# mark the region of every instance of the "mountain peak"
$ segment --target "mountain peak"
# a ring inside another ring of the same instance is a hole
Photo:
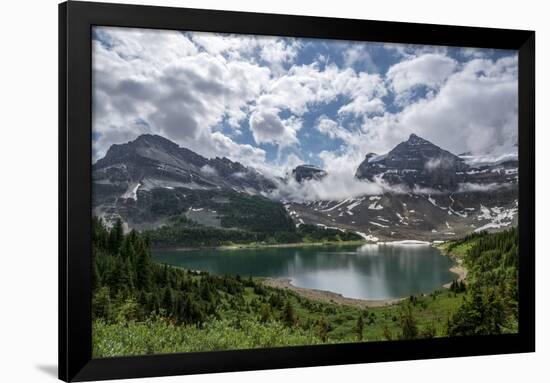
[[[376,175],[391,184],[403,184],[412,188],[416,186],[425,187],[441,190],[455,190],[464,177],[464,172],[468,167],[462,159],[413,133],[409,136],[408,140],[400,143],[385,155],[374,157],[367,157],[359,166],[356,173],[356,178],[373,180]]]
[[[159,135],[146,133],[139,136],[135,139],[134,140],[129,142],[128,144],[144,143],[163,146],[176,147],[180,147],[176,143],[166,138]]]
[[[406,142],[407,144],[412,145],[426,144],[427,143],[432,144],[432,143],[413,133],[412,132]]]
[[[225,157],[217,157],[213,159],[209,159],[166,138],[159,135],[149,134],[143,134],[133,140],[123,144],[113,144],[108,150],[105,156],[97,161],[93,166],[94,180],[109,180],[108,184],[115,183],[123,195],[132,195],[127,191],[139,183],[141,191],[158,188],[175,187],[214,189],[224,188],[255,193],[273,189],[274,185],[270,180],[257,172],[250,169],[238,162],[234,162]],[[115,193],[112,189],[105,193]]]
[[[292,174],[296,181],[301,182],[308,180],[319,180],[323,178],[327,175],[326,171],[314,165],[308,164],[303,164],[298,166],[292,170]]]

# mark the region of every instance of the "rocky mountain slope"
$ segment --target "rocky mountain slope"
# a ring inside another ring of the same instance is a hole
[[[380,155],[368,153],[356,172],[358,182],[374,182],[384,185],[385,192],[378,195],[361,195],[338,200],[281,201],[270,196],[277,195],[275,182],[255,170],[226,158],[207,159],[160,136],[144,135],[126,144],[111,146],[105,157],[93,164],[93,213],[109,222],[121,217],[128,228],[147,229],[169,224],[176,219],[209,227],[233,229],[270,226],[268,215],[276,216],[279,227],[307,224],[355,232],[370,241],[404,240],[409,239],[434,241],[455,238],[474,231],[487,230],[499,230],[517,224],[517,159],[474,165],[470,157],[455,155],[414,134],[386,154]],[[300,165],[289,174],[301,188],[328,181],[325,170],[309,165]]]
[[[198,203],[208,194],[211,198],[208,202],[212,205],[216,200],[223,204],[233,193],[244,193],[248,195],[255,195],[275,189],[275,184],[257,171],[225,158],[207,159],[158,135],[142,135],[133,141],[120,145],[112,145],[104,158],[97,161],[92,167],[93,189],[93,202],[94,214],[103,217],[108,222],[120,216],[131,227],[149,227],[159,224],[169,215],[179,214],[184,207],[189,208],[193,202]]]
[[[464,159],[438,147],[432,143],[412,133],[408,140],[401,143],[385,155],[378,156],[373,153],[368,154],[365,159],[359,166],[356,173],[357,178],[372,181],[378,177],[392,185],[405,185],[412,189],[428,188],[436,191],[455,192],[468,183],[486,184],[497,183],[513,182],[517,173],[517,160],[499,164],[491,164],[480,167],[473,167],[465,163]]]
[[[352,230],[362,234],[364,238],[374,241],[381,240],[399,240],[416,239],[433,241],[459,237],[471,232],[486,230],[490,231],[504,228],[517,224],[517,190],[518,164],[517,159],[508,159],[502,162],[487,163],[477,166],[470,165],[465,159],[440,148],[428,141],[413,134],[385,155],[368,153],[356,172],[356,179],[372,182],[380,182],[386,185],[388,192],[378,195],[368,195],[336,201],[313,201],[301,203],[288,202],[285,206],[296,222],[307,223]]]

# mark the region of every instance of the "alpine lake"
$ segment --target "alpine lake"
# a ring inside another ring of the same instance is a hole
[[[243,277],[264,277],[289,279],[294,286],[337,293],[349,298],[372,300],[383,300],[401,298],[422,293],[429,293],[456,279],[456,275],[449,270],[454,264],[452,260],[444,255],[436,248],[427,244],[363,244],[365,245],[275,247],[223,249],[154,249],[153,254],[154,261],[193,270],[209,272],[216,275],[237,274]]]

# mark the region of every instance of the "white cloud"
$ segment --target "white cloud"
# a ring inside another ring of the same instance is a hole
[[[427,54],[431,53],[435,54],[446,55],[448,51],[448,48],[444,46],[418,45],[414,44],[388,43],[384,43],[383,46],[387,51],[393,52],[398,59],[406,58],[413,58],[423,54]]]
[[[383,193],[386,189],[384,184],[380,181],[372,182],[359,180],[343,172],[338,172],[334,173],[330,173],[325,177],[320,180],[310,180],[299,183],[292,177],[287,178],[285,182],[277,180],[278,188],[272,192],[271,197],[274,198],[294,201],[299,202],[321,200],[342,200],[346,198],[355,197],[365,195],[375,195]]]
[[[207,175],[217,175],[217,173],[216,169],[211,166],[207,164],[208,165],[205,165],[200,169],[202,173],[206,174]]]
[[[264,143],[278,145],[280,148],[293,145],[298,142],[296,135],[296,133],[301,127],[301,120],[293,116],[285,120],[281,120],[278,115],[279,111],[275,108],[261,108],[252,113],[249,123],[255,142],[259,144]]]
[[[431,97],[414,99],[397,112],[371,116],[364,120],[358,137],[354,138],[346,151],[337,155],[358,158],[353,152],[358,151],[363,155],[369,152],[385,153],[414,133],[455,154],[470,152],[475,155],[488,154],[495,156],[517,152],[517,111],[517,57],[511,56],[494,61],[477,59],[467,62],[449,76],[445,82]]]
[[[512,184],[492,183],[488,184],[466,183],[460,183],[459,186],[459,192],[485,192],[492,191],[504,188],[508,188],[513,186]]]
[[[400,62],[389,68],[386,76],[391,88],[398,93],[406,92],[417,86],[426,86],[430,88],[437,88],[454,72],[457,66],[457,62],[453,59],[443,55],[429,53]]]
[[[317,104],[324,104],[332,102],[339,96],[343,96],[349,99],[351,104],[354,99],[361,98],[370,101],[387,93],[382,79],[378,74],[357,73],[351,68],[342,69],[332,64],[321,70],[317,64],[313,64],[294,66],[284,75],[272,82],[267,92],[260,97],[258,104],[271,108],[288,109],[294,114],[300,116],[309,111],[310,107]]]
[[[220,155],[238,157],[240,151],[249,151],[249,147],[238,145],[226,136],[222,146],[216,127],[225,119],[238,135],[241,124],[249,114],[250,105],[265,89],[271,78],[270,69],[247,61],[227,59],[223,56],[207,53],[205,46],[198,47],[184,34],[177,32],[100,27],[100,38],[107,43],[94,41],[93,49],[94,85],[93,130],[99,138],[94,145],[96,157],[102,156],[111,144],[131,140],[141,133],[149,132],[163,135],[190,149],[207,156]],[[207,48],[213,52],[247,52],[247,41],[234,38],[225,40],[212,35],[210,39],[193,35],[211,43]],[[266,156],[261,149],[255,148],[260,156]]]
[[[143,132],[161,134],[183,146],[206,156],[225,156],[270,174],[279,174],[301,163],[311,149],[298,141],[298,134],[323,134],[327,140],[342,140],[344,145],[314,152],[314,160],[320,160],[324,168],[337,177],[353,174],[368,152],[385,153],[411,133],[415,133],[454,153],[471,152],[475,155],[517,152],[513,144],[517,143],[517,57],[513,55],[494,61],[484,51],[464,49],[458,52],[459,62],[448,56],[446,47],[402,45],[385,45],[394,55],[395,64],[384,74],[358,72],[355,68],[365,65],[370,72],[372,58],[362,43],[340,43],[344,66],[340,67],[330,61],[330,52],[315,54],[312,62],[297,61],[300,50],[309,45],[298,39],[147,30],[102,27],[96,30],[100,40],[93,42],[94,93],[93,98],[93,129],[97,139],[94,144],[95,158],[102,156],[111,144],[130,141]],[[274,146],[278,152],[276,159],[266,160],[272,147],[258,147],[265,144]],[[247,135],[255,140],[249,144],[234,142]],[[318,195],[328,195],[322,183],[317,190]],[[361,190],[362,184],[345,185],[351,190]],[[426,96],[415,90],[428,89]],[[394,106],[385,104],[394,98]]]
[[[361,65],[366,66],[368,72],[372,73],[380,71],[375,63],[369,51],[368,50],[368,46],[362,43],[352,43],[350,47],[344,50],[343,53],[344,63],[346,67],[353,67],[358,64]]]
[[[198,47],[203,49],[208,53],[215,56],[219,55],[234,59],[240,58],[241,59],[248,57],[254,53],[258,46],[256,37],[252,36],[229,34],[223,35],[219,34],[215,35],[207,32],[193,32],[187,34],[190,40],[194,42]]]
[[[385,105],[383,101],[378,98],[370,99],[363,95],[359,95],[347,104],[341,107],[338,111],[339,114],[352,114],[356,116],[361,116],[369,114],[378,113],[382,113],[385,109]]]
[[[349,131],[341,126],[335,121],[331,119],[326,116],[322,116],[316,121],[315,127],[320,133],[329,137],[333,139],[340,139],[347,143],[351,142],[353,138],[353,134]]]
[[[470,152],[474,153],[511,151],[517,139],[517,62],[515,58],[506,58],[494,62],[490,60],[474,60],[465,65],[463,70],[452,75],[432,99],[422,100],[408,106],[397,116],[396,128],[403,132],[414,132],[455,153]]]
[[[266,61],[273,71],[280,74],[284,72],[285,70],[284,66],[294,60],[302,44],[297,39],[286,39],[267,37],[258,37],[258,42],[261,47],[260,50],[260,56],[262,60]]]

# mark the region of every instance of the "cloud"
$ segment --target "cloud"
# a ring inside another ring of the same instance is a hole
[[[439,158],[430,158],[425,164],[425,169],[429,170],[433,170],[438,168],[445,164],[443,164],[441,159]]]
[[[299,118],[293,117],[285,120],[281,120],[278,115],[279,111],[275,108],[263,108],[253,112],[250,118],[250,126],[255,142],[259,144],[265,143],[270,144],[277,145],[280,147],[290,146],[298,142],[296,135],[296,133],[301,127],[301,122]]]
[[[202,145],[203,150],[201,152],[205,151],[209,153],[218,153],[218,156],[222,156],[225,153],[229,153],[228,157],[233,161],[237,161],[261,170],[266,168],[266,153],[263,149],[247,144],[238,144],[220,132],[213,132],[207,136],[203,136],[200,142]]]
[[[273,176],[282,174],[306,159],[324,168],[336,177],[353,174],[368,152],[384,154],[413,132],[454,153],[472,152],[472,158],[491,158],[517,152],[517,54],[484,50],[393,44],[380,45],[374,50],[366,43],[307,40],[287,38],[103,27],[93,29],[93,115],[94,159],[101,157],[112,144],[126,142],[143,133],[160,134],[204,156],[225,156]],[[346,185],[343,179],[331,178],[355,193],[366,187],[364,183]],[[328,184],[320,183],[310,194],[329,196]],[[378,67],[372,62],[375,50]],[[390,68],[384,73],[378,73],[381,68]]]
[[[408,59],[416,57],[420,55],[433,53],[432,54],[448,55],[449,48],[442,46],[421,45],[413,44],[389,43],[384,43],[383,46],[386,50],[394,54],[395,57],[399,60],[403,59]]]
[[[200,170],[203,174],[208,175],[213,175],[217,176],[217,172],[216,169],[211,166],[207,164],[208,165],[204,165]]]
[[[224,155],[232,157],[239,156],[239,151],[250,151],[248,147],[233,143],[220,145],[219,136],[215,135],[217,127],[224,121],[238,133],[249,112],[250,105],[265,89],[271,77],[270,68],[242,60],[228,60],[222,55],[214,55],[204,51],[205,47],[195,45],[189,36],[178,32],[100,27],[101,39],[108,39],[109,44],[96,39],[93,43],[93,80],[94,84],[93,107],[93,130],[101,137],[94,142],[96,157],[102,156],[111,144],[125,142],[142,133],[154,133],[163,135],[188,148],[207,156]],[[212,41],[208,49],[212,51],[227,52],[229,48],[215,47],[217,42],[222,46],[224,42],[235,51],[246,52],[246,44],[237,38],[228,42],[215,36],[203,41]],[[139,120],[146,123],[139,126],[134,122]],[[240,41],[240,47],[233,43]]]
[[[458,192],[485,192],[492,191],[504,188],[508,188],[514,186],[511,184],[502,184],[492,183],[488,184],[466,183],[459,184],[459,188]]]
[[[354,67],[357,65],[365,66],[368,72],[373,73],[380,71],[378,67],[375,63],[372,56],[368,50],[368,45],[361,43],[352,43],[350,47],[343,50],[343,55],[344,63],[346,67]]]
[[[515,58],[505,58],[494,62],[490,60],[474,60],[466,64],[462,70],[452,75],[433,98],[421,100],[406,107],[398,114],[393,122],[394,128],[404,132],[414,132],[454,153],[470,152],[479,154],[487,151],[496,152],[507,152],[514,151],[513,146],[517,139],[517,62]]]
[[[351,114],[357,116],[361,116],[376,113],[380,113],[384,112],[385,108],[385,104],[382,100],[378,98],[374,99],[370,99],[364,95],[360,95],[356,97],[351,102],[341,107],[338,111],[339,114]]]
[[[193,42],[209,54],[217,56],[222,56],[229,60],[245,60],[256,64],[263,63],[267,65],[273,70],[277,72],[282,72],[285,68],[297,55],[302,45],[299,40],[292,38],[228,34],[214,34],[206,32],[193,32],[186,34]]]
[[[457,66],[457,62],[453,59],[440,54],[429,53],[400,62],[390,67],[386,75],[387,80],[392,90],[397,93],[402,93],[408,91],[417,86],[425,86],[433,89],[439,87],[455,70]]]
[[[376,74],[369,74],[362,72],[358,74],[347,83],[342,92],[345,96],[349,97],[350,101],[339,108],[338,113],[340,115],[350,114],[357,117],[366,116],[376,113],[381,113],[385,111],[385,103],[380,99],[388,94],[387,90],[384,84],[382,77]]]
[[[353,139],[353,134],[349,131],[342,127],[335,121],[323,115],[316,121],[315,127],[320,133],[325,135],[333,139],[339,139],[345,142],[349,142]]]
[[[285,65],[293,61],[297,55],[302,44],[298,40],[287,38],[258,37],[258,41],[261,46],[260,52],[259,54],[261,59],[268,63],[272,70],[278,73],[283,73],[285,69]]]
[[[321,69],[317,62],[307,65],[293,65],[286,74],[274,80],[267,91],[260,97],[258,104],[267,107],[287,109],[295,115],[300,116],[308,112],[313,105],[326,104],[334,101],[339,97],[343,97],[351,102],[359,96],[369,100],[386,95],[386,90],[382,79],[378,74],[358,73],[350,68],[340,68],[333,64]]]
[[[511,55],[497,60],[483,59],[470,60],[463,64],[429,97],[420,97],[410,101],[401,108],[391,112],[387,110],[382,114],[372,115],[365,119],[345,150],[333,155],[346,157],[346,161],[359,158],[369,152],[381,154],[385,153],[414,133],[455,154],[469,152],[476,157],[483,155],[496,158],[504,154],[517,153],[517,131],[518,127],[517,112],[517,55]],[[359,156],[353,151],[359,151]]]
[[[257,38],[253,36],[230,34],[221,34],[213,35],[212,33],[204,32],[190,32],[185,34],[196,46],[211,55],[218,56],[222,56],[228,59],[242,59],[251,57],[258,48]]]
[[[513,150],[513,151],[509,153],[495,154],[491,153],[487,154],[475,155],[462,155],[461,157],[464,161],[466,163],[472,166],[484,166],[482,165],[501,163],[507,161],[518,161],[518,155],[517,150]]]
[[[299,184],[294,178],[290,177],[284,182],[279,180],[277,189],[272,192],[270,198],[280,199],[298,202],[321,200],[338,200],[365,195],[373,195],[382,194],[385,189],[382,183],[376,182],[363,181],[356,179],[348,174],[341,172],[337,173],[330,173],[321,180],[309,180]]]

